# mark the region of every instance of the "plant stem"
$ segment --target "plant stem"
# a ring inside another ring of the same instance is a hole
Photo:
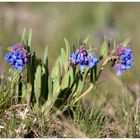
[[[80,96],[74,101],[74,104],[78,101],[85,96],[92,90],[93,86],[93,84],[91,84],[87,90]]]
[[[95,65],[94,70],[95,81],[97,81],[97,77],[98,79],[97,74],[97,65]]]
[[[100,70],[96,79],[96,82],[98,80],[104,68],[108,61],[112,59],[112,56],[109,56],[103,63],[101,66]]]

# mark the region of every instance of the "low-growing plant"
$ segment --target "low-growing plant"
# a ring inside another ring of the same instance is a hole
[[[129,39],[126,39],[123,43],[118,44],[112,39],[105,37],[103,44],[100,49],[98,55],[97,54],[96,48],[89,47],[89,36],[84,40],[77,46],[71,46],[66,38],[64,39],[65,45],[65,49],[61,47],[61,53],[58,57],[53,67],[50,70],[48,66],[49,61],[48,52],[48,48],[46,47],[44,52],[44,56],[43,60],[37,57],[36,53],[32,51],[31,47],[32,35],[32,31],[30,28],[29,30],[25,29],[21,37],[20,42],[13,45],[10,49],[10,53],[5,55],[5,60],[10,65],[9,74],[5,72],[4,77],[1,82],[0,95],[0,111],[4,113],[5,108],[7,108],[13,105],[25,105],[28,111],[24,115],[29,111],[30,113],[35,115],[35,118],[41,123],[33,124],[38,126],[44,129],[44,124],[49,121],[50,118],[51,117],[52,123],[56,117],[60,117],[65,112],[71,112],[70,116],[74,119],[74,124],[78,124],[81,122],[80,130],[86,133],[90,137],[97,137],[101,134],[98,134],[99,130],[104,126],[104,122],[105,116],[102,112],[97,110],[93,113],[89,111],[86,112],[81,109],[83,108],[76,108],[80,102],[82,104],[81,100],[94,89],[97,87],[99,79],[106,65],[110,64],[112,68],[117,71],[116,75],[121,76],[122,72],[131,68],[133,60],[132,55],[132,49],[128,48]],[[16,123],[19,127],[18,120],[17,122],[10,120],[8,121],[12,122],[11,131],[12,131],[9,136],[15,137],[15,130],[12,129],[17,129]],[[23,119],[22,124],[29,124]],[[30,130],[30,126],[28,126],[28,130]],[[77,116],[81,118],[76,119]],[[83,126],[87,128],[88,129],[84,129]],[[74,114],[79,113],[76,115]]]

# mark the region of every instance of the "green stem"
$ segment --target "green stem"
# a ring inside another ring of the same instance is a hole
[[[97,81],[97,65],[95,65],[94,70],[95,82]]]
[[[96,82],[98,80],[104,68],[108,61],[110,61],[112,58],[112,56],[109,56],[103,63],[101,66],[100,70],[96,79]]]
[[[31,81],[31,75],[30,70],[31,72],[29,64],[27,64],[27,96],[28,94],[27,99],[27,107],[29,108],[30,107],[31,97],[32,88]]]
[[[89,88],[80,96],[74,101],[74,104],[77,102],[89,93],[92,89],[94,85],[92,84],[90,84]]]

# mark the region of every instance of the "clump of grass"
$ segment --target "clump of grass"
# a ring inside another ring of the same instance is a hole
[[[77,105],[76,108],[73,113],[73,121],[74,125],[80,129],[86,136],[87,137],[101,137],[104,124],[105,124],[105,116],[104,112],[102,108],[97,108],[96,106],[91,108],[85,108],[81,103]]]

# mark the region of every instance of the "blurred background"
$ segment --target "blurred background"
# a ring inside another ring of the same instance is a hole
[[[124,41],[128,37],[132,38],[130,45],[134,52],[134,58],[133,67],[129,70],[123,73],[123,77],[116,77],[115,72],[110,68],[106,69],[103,73],[103,78],[99,81],[103,83],[98,86],[103,87],[102,90],[106,90],[114,95],[118,93],[122,94],[123,92],[124,83],[129,86],[135,90],[139,90],[139,83],[140,61],[140,49],[139,45],[140,37],[140,3],[0,3],[0,44],[2,52],[7,52],[6,48],[18,42],[24,28],[32,28],[33,32],[32,49],[36,51],[38,56],[42,58],[46,44],[49,48],[49,62],[50,68],[53,64],[57,57],[60,53],[60,48],[64,46],[64,37],[66,37],[71,44],[77,44],[77,42],[80,38],[82,39],[89,35],[91,44],[94,47],[100,47],[103,42],[103,36],[106,35],[112,37],[116,39],[118,43]],[[3,55],[1,55],[1,68],[4,67],[3,70],[4,72],[6,68],[5,65],[7,65],[3,61]]]

